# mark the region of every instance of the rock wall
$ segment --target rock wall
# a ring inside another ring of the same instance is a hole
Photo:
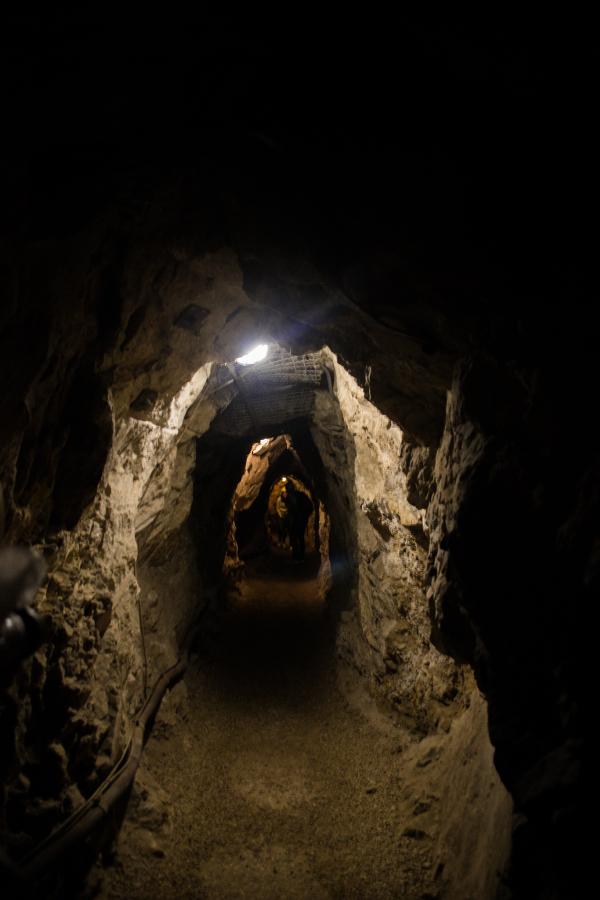
[[[555,404],[564,391],[564,373],[517,356],[508,364],[489,354],[475,354],[459,366],[448,398],[446,427],[435,465],[435,487],[429,511],[431,546],[428,596],[435,643],[444,651],[469,662],[488,701],[490,733],[499,774],[515,798],[518,813],[511,881],[517,896],[577,897],[585,887],[586,853],[575,824],[592,813],[585,785],[590,776],[589,737],[590,680],[583,674],[594,636],[576,623],[588,621],[598,583],[597,524],[591,513],[598,496],[598,459],[586,438],[585,398],[577,395],[561,410],[561,427],[569,432],[569,422],[582,441],[552,440],[542,424],[551,422]]]
[[[42,836],[106,775],[128,734],[129,724],[149,680],[165,660],[171,661],[191,611],[200,598],[193,591],[192,557],[186,558],[179,602],[173,603],[165,575],[163,592],[155,597],[145,575],[147,564],[177,565],[172,559],[191,538],[182,527],[191,507],[195,438],[207,430],[216,408],[209,402],[194,405],[210,371],[210,360],[232,359],[248,338],[242,323],[226,319],[247,301],[242,286],[242,272],[232,247],[185,246],[155,229],[173,229],[161,192],[150,191],[136,225],[127,192],[111,199],[88,225],[29,244],[2,243],[6,293],[0,320],[3,354],[15,357],[6,374],[0,421],[0,476],[7,509],[7,541],[30,541],[46,555],[50,577],[39,599],[40,611],[51,613],[54,633],[51,642],[20,668],[0,711],[4,822],[7,844],[18,853]],[[150,636],[144,652],[139,621],[145,620]],[[136,578],[138,548],[142,553]]]
[[[390,703],[410,731],[423,734],[438,729],[447,730],[453,718],[460,713],[473,683],[469,667],[460,666],[431,646],[425,587],[428,533],[424,509],[417,509],[408,501],[407,477],[402,466],[403,435],[399,427],[378,411],[352,377],[329,350],[325,351],[326,362],[335,371],[335,398],[325,393],[318,394],[312,432],[327,472],[332,526],[332,551],[339,576],[339,557],[343,551],[346,571],[351,574],[351,600],[342,611],[338,642],[340,654],[369,678],[373,690]]]
[[[489,739],[487,727],[487,704],[476,688],[466,699],[466,711],[452,722],[448,733],[432,735],[406,749],[403,758],[404,777],[398,787],[398,809],[405,811],[405,825],[400,836],[401,845],[411,847],[421,854],[422,865],[432,871],[434,887],[432,893],[442,900],[492,900],[507,895],[508,864],[510,859],[513,804],[494,767],[494,751]]]
[[[204,366],[173,398],[163,414],[163,424],[130,418],[115,424],[115,435],[94,501],[71,532],[61,532],[48,560],[49,578],[38,599],[38,610],[53,617],[54,639],[21,667],[3,711],[2,727],[6,738],[15,709],[18,717],[13,735],[13,756],[9,763],[5,827],[5,838],[9,846],[26,848],[32,838],[39,839],[56,820],[67,813],[93,791],[118,758],[151,679],[178,654],[174,623],[186,625],[195,605],[189,591],[176,604],[163,602],[161,639],[154,643],[152,607],[156,607],[157,594],[142,597],[136,574],[137,555],[136,523],[144,519],[149,537],[155,542],[161,531],[166,544],[190,512],[191,495],[189,486],[190,430],[184,414],[201,395],[210,369]],[[144,642],[140,625],[145,617],[150,639]],[[180,436],[186,441],[178,448]]]
[[[227,553],[224,565],[224,574],[241,565],[239,554],[240,550],[237,534],[237,520],[240,514],[248,510],[258,498],[269,471],[276,463],[284,452],[290,449],[291,442],[288,436],[282,434],[270,442],[265,452],[256,455],[252,452],[257,446],[253,444],[250,452],[247,457],[243,474],[235,490],[227,518],[229,533],[227,544]],[[255,526],[252,530],[249,550],[257,552],[264,551],[267,538],[264,517],[257,511]]]

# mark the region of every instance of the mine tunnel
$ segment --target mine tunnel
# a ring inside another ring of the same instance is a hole
[[[556,137],[569,92],[553,68],[556,43],[497,29],[379,26],[371,38],[365,21],[353,36],[286,32],[285,40],[218,18],[200,28],[127,42],[124,56],[95,30],[66,43],[73,30],[39,20],[14,39],[10,77],[2,81],[7,132],[2,183],[0,466],[2,510],[0,560],[0,874],[3,896],[50,900],[183,898],[268,900],[555,900],[585,896],[591,815],[592,605],[598,586],[597,340],[567,208],[577,177]]]

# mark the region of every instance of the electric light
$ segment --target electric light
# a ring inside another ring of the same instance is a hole
[[[236,363],[244,366],[253,364],[265,358],[268,351],[268,347],[267,343],[262,345],[259,345],[253,350],[247,354],[235,360]]]

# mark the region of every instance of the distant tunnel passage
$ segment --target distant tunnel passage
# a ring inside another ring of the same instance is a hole
[[[303,546],[309,552],[318,551],[318,510],[316,510],[309,490],[300,479],[289,475],[284,475],[273,483],[268,497],[266,520],[270,546],[284,546],[286,541],[291,548],[291,536],[293,531],[302,532]],[[291,490],[292,502],[287,502]]]
[[[310,489],[306,484],[312,480],[295,448],[291,434],[271,441],[257,460],[254,447],[247,458],[243,475],[236,489],[232,503],[231,533],[227,543],[228,551],[240,565],[234,569],[233,585],[227,598],[231,605],[233,595],[258,598],[259,592],[275,606],[287,597],[287,603],[304,602],[310,598],[323,606],[330,588],[329,543],[329,517],[314,488]]]
[[[110,678],[94,687],[93,710],[110,717],[106,696],[122,710],[102,739],[93,772],[81,785],[83,796],[91,797],[119,749],[126,724],[135,713],[136,685],[152,684],[173,662],[183,635],[202,607],[204,612],[191,671],[164,699],[118,843],[123,868],[107,870],[107,896],[141,900],[156,896],[157,884],[166,898],[201,890],[210,898],[297,896],[301,900],[338,894],[376,899],[436,892],[440,875],[462,895],[489,895],[507,858],[511,805],[495,771],[485,723],[485,707],[474,691],[473,674],[433,647],[425,587],[427,546],[426,489],[409,489],[402,431],[373,405],[354,379],[326,349],[323,363],[334,372],[335,393],[315,383],[298,393],[278,391],[276,409],[293,409],[297,418],[280,423],[277,436],[254,434],[240,404],[229,414],[230,402],[216,414],[213,397],[232,387],[204,377],[205,390],[181,405],[178,440],[159,453],[140,439],[157,433],[135,422],[105,499],[132,495],[127,465],[136,466],[146,445],[148,473],[135,507],[137,562],[128,595],[137,601],[132,611],[121,605],[112,621],[111,640],[128,645],[132,663],[123,684],[116,684],[108,655],[104,667]],[[468,807],[459,827],[466,847],[494,864],[469,868],[455,851],[443,824]],[[277,509],[285,490],[290,518],[306,498],[304,559],[297,534],[277,528]],[[463,782],[458,802],[454,786],[458,771]],[[296,363],[283,355],[285,373]]]
[[[122,839],[128,877],[111,870],[108,881],[118,897],[133,877],[144,900],[159,879],[177,879],[181,891],[201,888],[209,898],[292,896],[305,900],[338,894],[376,899],[436,893],[440,874],[460,892],[489,893],[506,856],[511,806],[493,768],[492,753],[484,726],[485,708],[473,694],[472,675],[432,647],[423,582],[428,538],[423,511],[411,503],[401,463],[402,433],[372,405],[342,367],[335,364],[336,396],[318,392],[312,416],[286,424],[283,434],[251,442],[211,427],[197,442],[188,548],[203,582],[219,582],[217,601],[210,607],[181,698],[151,740],[143,774],[149,795],[157,798],[160,784],[165,815],[161,828],[146,836],[141,812],[131,810]],[[455,812],[458,800],[450,786],[457,764],[465,781],[462,790],[470,812],[467,843],[495,857],[494,868],[467,869],[453,856],[442,823]],[[288,533],[282,538],[276,522],[277,501],[291,484],[314,503],[307,529],[305,563],[296,564]],[[142,569],[142,578],[156,590],[170,563]],[[463,767],[465,748],[475,740],[481,748]],[[156,861],[144,862],[147,841],[154,841]],[[483,780],[487,779],[486,802],[475,804]]]

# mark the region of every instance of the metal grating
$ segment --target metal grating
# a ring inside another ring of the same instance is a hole
[[[319,353],[296,356],[275,344],[271,344],[266,360],[249,367],[240,367],[239,372],[255,413],[261,425],[275,426],[282,422],[311,415],[314,406],[314,391],[320,385],[324,369]],[[227,368],[223,366],[217,369],[213,376],[213,393],[216,401],[222,410],[215,421],[215,427],[222,431],[239,434],[252,430],[252,424],[245,402]]]
[[[239,371],[246,377],[249,372],[258,367],[268,367],[275,363],[279,363],[287,359],[292,359],[291,353],[278,345],[274,344],[270,344],[267,356],[265,360],[249,367],[239,367]],[[213,390],[217,390],[227,384],[231,383],[231,375],[226,365],[221,365],[216,368],[211,377],[213,384]]]
[[[317,354],[307,355],[272,361],[269,365],[259,364],[243,375],[243,380],[250,392],[269,390],[285,385],[301,384],[301,383],[319,386],[323,370],[320,358]]]
[[[251,374],[244,373],[244,381],[255,415],[261,426],[273,427],[290,420],[310,416],[314,408],[315,392],[321,381],[322,369],[320,358],[312,355],[303,357],[294,357],[288,356],[287,360],[271,361],[269,366],[256,366]],[[253,430],[252,424],[244,398],[231,386],[218,393],[229,394],[229,401],[215,421],[215,426],[218,430],[241,435]]]
[[[250,391],[268,389],[285,384],[304,383],[319,385],[323,371],[320,353],[302,355],[294,357],[287,351],[277,345],[269,345],[269,352],[266,360],[247,367],[239,367],[239,373]],[[233,389],[237,391],[226,366],[219,366],[213,377],[214,383],[213,391],[218,391],[226,385],[231,385]]]
[[[252,395],[252,401],[257,417],[262,425],[275,426],[285,421],[312,415],[315,399],[314,390],[303,385],[293,385],[267,395]],[[232,433],[242,434],[252,429],[252,425],[243,397],[239,396],[234,399],[220,416],[217,425],[220,430]]]

